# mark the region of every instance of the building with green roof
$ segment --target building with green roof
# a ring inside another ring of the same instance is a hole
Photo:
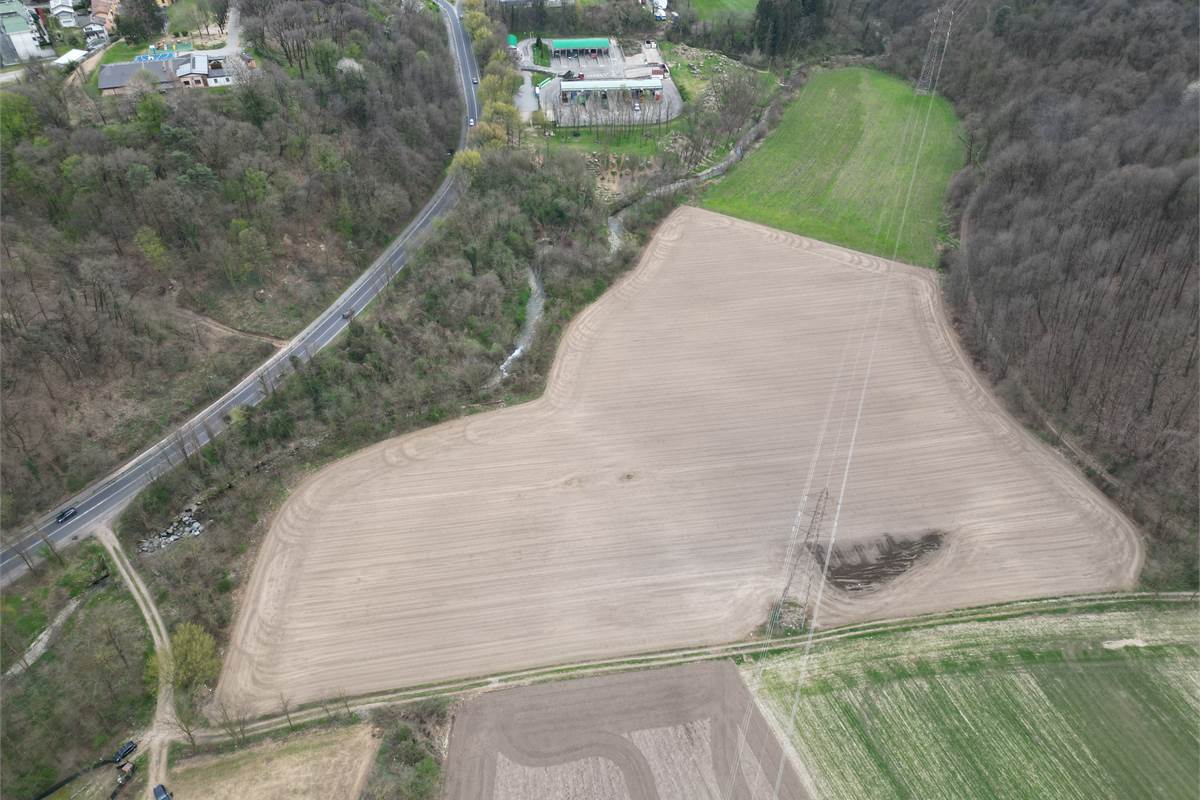
[[[563,39],[554,39],[547,42],[553,55],[558,56],[583,53],[590,54],[608,54],[611,45],[609,38],[567,38]]]

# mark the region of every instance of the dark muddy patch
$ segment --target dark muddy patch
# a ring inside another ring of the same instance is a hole
[[[907,535],[885,534],[875,541],[834,548],[826,573],[827,580],[839,589],[850,592],[869,592],[877,589],[911,569],[921,560],[941,547],[945,535],[943,531],[931,530]],[[826,554],[822,548],[816,548],[815,557],[819,565]]]

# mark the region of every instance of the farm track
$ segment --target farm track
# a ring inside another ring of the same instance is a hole
[[[852,547],[930,530],[945,531],[944,547],[898,578],[867,592],[826,591],[820,616],[828,625],[1040,596],[1052,585],[1060,594],[1132,588],[1142,560],[1140,542],[1130,523],[1059,456],[1005,415],[953,339],[933,273],[708,212],[685,207],[665,221],[636,270],[572,322],[541,398],[528,404],[468,417],[373,446],[321,470],[294,492],[272,525],[251,577],[218,689],[218,697],[267,713],[281,689],[299,702],[503,670],[742,639],[762,622],[784,583],[785,559],[805,469],[840,477],[858,439],[838,541]],[[878,357],[862,357],[866,325],[881,325]],[[832,403],[831,441],[817,447],[817,422]],[[850,431],[861,387],[870,379],[860,430]],[[884,304],[866,302],[888,280],[894,288]]]
[[[147,753],[148,774],[146,796],[150,798],[152,787],[166,780],[169,745],[176,733],[173,687],[169,670],[159,668],[155,714],[150,728],[143,737],[142,750]],[[107,527],[98,527],[94,533],[111,557],[141,612],[150,631],[155,651],[161,661],[171,662],[171,646],[169,634],[147,587],[130,563],[112,530]]]
[[[437,695],[466,697],[507,688],[594,676],[659,668],[720,659],[743,659],[771,655],[802,652],[809,642],[806,633],[778,637],[638,654],[625,657],[554,665],[400,688],[345,699],[349,708],[360,713],[379,707],[415,701]],[[822,645],[837,641],[953,625],[1086,611],[1103,611],[1153,602],[1175,605],[1196,605],[1200,600],[1197,594],[1189,592],[1132,592],[1128,593],[1102,593],[1019,601],[947,612],[851,624],[816,632],[812,638],[812,646],[818,650]],[[291,711],[291,722],[282,714],[257,718],[246,726],[247,736],[258,736],[326,716],[327,712],[319,703]],[[200,744],[228,741],[228,734],[212,728],[198,731],[196,739]]]

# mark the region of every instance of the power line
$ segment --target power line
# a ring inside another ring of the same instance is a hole
[[[886,312],[886,303],[894,270],[889,268],[886,273],[867,363],[834,512],[829,541],[821,568],[812,615],[803,651],[800,658],[800,670],[786,728],[787,732],[793,729],[802,691],[807,675],[812,640],[819,622],[822,601],[840,523],[854,452],[856,446],[883,319]],[[955,16],[970,0],[960,0],[955,8],[950,11],[946,21],[945,35],[929,85],[929,100],[900,219],[897,227],[892,254],[893,262],[898,252],[926,139],[936,89],[944,63]],[[785,763],[781,760],[774,785],[773,797],[777,800]],[[940,8],[931,36],[931,42],[935,42],[942,17]],[[925,70],[932,62],[931,55],[937,51],[927,48]]]

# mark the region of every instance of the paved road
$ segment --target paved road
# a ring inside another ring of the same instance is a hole
[[[241,32],[240,19],[240,11],[238,5],[231,5],[229,9],[224,32],[225,43],[223,47],[214,50],[200,51],[212,57],[237,56],[240,52],[240,36]]]
[[[5,582],[26,569],[18,550],[36,550],[42,542],[38,528],[56,545],[88,536],[96,524],[109,519],[155,478],[163,474],[224,430],[227,416],[238,406],[256,405],[279,380],[292,370],[291,357],[305,361],[337,338],[350,322],[342,314],[357,315],[406,264],[408,256],[436,220],[456,203],[456,190],[448,176],[418,215],[361,276],[330,306],[297,336],[214,403],[187,421],[164,439],[150,447],[108,477],[97,482],[63,505],[77,507],[78,515],[58,526],[54,521],[58,508],[26,530],[16,542],[6,542],[0,553],[0,582]],[[465,102],[465,115],[461,125],[459,148],[465,146],[468,129],[466,117],[478,119],[479,107],[472,78],[479,76],[470,41],[451,2],[437,0],[445,16]]]

